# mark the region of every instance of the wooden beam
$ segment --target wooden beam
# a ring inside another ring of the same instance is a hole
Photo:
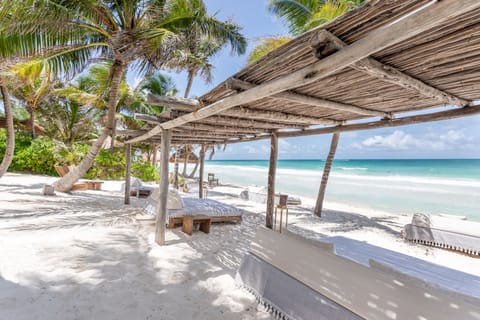
[[[480,114],[480,106],[470,106],[462,108],[414,116],[391,119],[387,119],[365,123],[351,124],[340,126],[312,129],[308,129],[301,131],[279,132],[278,137],[296,137],[323,134],[328,134],[338,132],[343,132],[365,130],[406,125],[452,119]]]
[[[199,198],[203,198],[204,197],[203,190],[204,167],[205,157],[205,145],[202,144],[201,146],[200,153],[200,157],[199,162],[200,160],[199,177]]]
[[[292,102],[335,110],[345,111],[363,115],[385,117],[390,117],[390,114],[384,112],[360,107],[329,100],[303,95],[297,93],[289,92],[283,92],[272,95],[271,97],[278,99]],[[249,90],[255,87],[255,85],[245,81],[235,78],[231,78],[226,81],[226,87],[235,90]]]
[[[278,153],[278,137],[276,132],[273,132],[271,136],[270,159],[269,164],[268,181],[266,216],[266,227],[272,229],[273,227],[273,213],[274,209],[275,187],[275,180],[277,163]]]
[[[149,93],[147,97],[148,102],[150,105],[165,106],[169,107],[173,109],[184,111],[191,112],[195,111],[202,107],[201,103],[198,100],[185,98],[174,96],[164,96],[156,95]]]
[[[236,107],[229,110],[225,110],[222,114],[224,116],[261,120],[273,122],[284,122],[301,123],[313,125],[325,124],[326,125],[336,125],[340,124],[340,121],[301,115],[275,111],[254,109],[245,107]],[[158,96],[150,94],[149,97],[149,102],[153,105],[165,105],[177,110],[186,111],[193,111],[198,109],[202,105],[197,99],[190,99],[168,96]],[[385,115],[382,112],[372,111],[373,115]],[[330,103],[333,105],[338,105],[342,106],[342,104],[336,103]],[[301,97],[303,96],[297,95],[295,95]]]
[[[160,192],[158,202],[157,214],[156,219],[156,231],[155,238],[156,242],[160,245],[165,245],[165,233],[167,214],[167,203],[168,189],[169,155],[171,136],[171,130],[162,130],[161,156],[160,179],[160,186],[159,184]]]
[[[394,45],[429,30],[442,23],[453,19],[480,7],[480,0],[444,0],[432,2],[416,11],[410,12],[384,27],[371,31],[366,36],[345,48],[329,56],[303,68],[235,95],[226,97],[208,106],[196,111],[166,122],[154,128],[147,134],[128,141],[130,143],[142,141],[159,133],[163,129],[170,129],[194,121],[209,117],[236,106],[244,104],[294,88],[306,85],[333,74],[381,50]]]
[[[221,114],[226,116],[243,118],[277,122],[295,123],[313,125],[337,125],[341,124],[341,121],[307,116],[283,112],[264,110],[253,109],[245,107],[236,107],[229,110],[226,110]]]
[[[186,124],[177,129],[192,130],[201,130],[208,131],[225,132],[248,133],[256,133],[269,132],[264,129],[258,129],[239,126],[228,124],[230,125],[213,125],[197,123],[192,123]],[[154,116],[145,114],[135,113],[133,118],[154,124],[158,125],[162,123],[158,117]],[[167,113],[160,113],[159,117],[166,117],[171,118],[171,112]],[[126,130],[121,130],[118,132],[123,132]],[[145,131],[141,134],[143,134],[149,131]]]
[[[326,189],[331,168],[331,167],[336,151],[339,140],[340,133],[334,133],[332,137],[330,149],[325,164],[323,172],[322,177],[321,183],[314,211],[315,215],[321,217],[321,213],[322,211],[325,194]]]
[[[254,129],[265,129],[288,128],[304,128],[309,126],[309,124],[303,124],[291,123],[275,121],[262,121],[250,119],[242,119],[240,122],[240,119],[236,117],[221,116],[217,115],[212,116],[207,118],[202,119],[195,123],[189,123],[186,125],[199,124],[204,124],[218,126],[232,126],[232,124],[238,127]],[[187,115],[186,113],[178,112],[179,116]],[[161,125],[162,121],[158,124]],[[183,127],[183,125],[178,127]]]
[[[401,71],[391,66],[382,63],[370,57],[368,57],[353,64],[351,67],[357,70],[384,81],[391,83],[416,91],[422,95],[436,100],[442,103],[449,105],[466,106],[472,103],[470,101],[460,98],[434,87],[420,80],[408,75]],[[317,52],[321,56],[331,54],[331,47],[327,46],[325,48],[325,42],[329,42],[333,44],[334,49],[341,50],[347,47],[347,44],[333,34],[326,30],[321,30],[312,38],[311,43],[314,48],[318,48],[318,45],[329,52]]]
[[[125,187],[125,195],[124,204],[128,205],[130,204],[130,200],[131,180],[131,144],[127,144],[126,147],[126,166]]]

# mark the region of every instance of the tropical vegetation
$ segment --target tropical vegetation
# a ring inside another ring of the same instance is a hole
[[[142,126],[130,116],[135,112],[155,113],[162,110],[149,107],[145,98],[145,91],[156,93],[155,71],[162,68],[172,68],[188,71],[190,87],[194,77],[199,73],[206,75],[211,67],[207,59],[229,44],[233,53],[244,53],[246,41],[237,25],[230,21],[221,21],[209,14],[202,0],[88,0],[20,0],[13,3],[0,3],[0,84],[7,123],[13,122],[8,100],[11,96],[24,105],[30,116],[32,138],[36,137],[35,124],[42,121],[46,134],[71,146],[77,141],[92,143],[89,149],[74,170],[55,183],[55,188],[60,191],[69,190],[74,182],[91,170],[93,164],[109,137],[113,137],[111,145],[113,155],[116,128]],[[0,176],[12,160],[14,144],[13,126],[8,125],[8,137],[2,163],[0,167]],[[137,88],[129,88],[125,81],[127,71],[135,72],[148,78]],[[89,67],[88,75],[64,86],[65,80]],[[94,66],[90,65],[92,61],[104,61]],[[35,114],[42,120],[37,121]]]
[[[285,23],[289,31],[292,36],[297,36],[331,20],[362,4],[366,0],[269,0],[268,8],[270,12]],[[273,50],[291,40],[291,36],[281,36],[279,37],[269,37],[261,39],[259,44],[252,51],[248,58],[248,62],[252,63],[258,60]]]

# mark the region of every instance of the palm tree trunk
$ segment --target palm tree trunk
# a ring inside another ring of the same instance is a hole
[[[186,90],[185,88],[184,98],[188,98],[192,85],[195,74],[196,73],[192,70],[191,70],[189,71],[188,72],[188,80]]]
[[[325,164],[322,177],[321,184],[318,195],[315,208],[313,213],[321,218],[321,214],[323,207],[323,203],[331,167],[336,152],[337,146],[339,141],[340,133],[334,133],[332,137],[330,149]]]
[[[200,161],[198,158],[195,164],[195,166],[192,171],[188,176],[188,178],[194,178],[194,176],[198,168]]]
[[[2,78],[0,76],[0,88],[3,99],[4,108],[6,120],[7,144],[4,156],[0,165],[0,177],[2,177],[8,169],[12,161],[15,147],[15,135],[14,130],[13,115],[11,107],[11,103],[9,95],[8,90]]]
[[[185,146],[184,163],[182,175],[185,179],[186,176],[187,166],[190,154],[190,152],[188,152],[188,150],[187,146]]]
[[[114,119],[114,123],[112,128],[111,141],[110,152],[113,153],[114,153],[115,149],[115,143],[114,143],[116,135],[116,119]]]
[[[29,105],[28,108],[27,108],[30,115],[30,127],[32,138],[33,139],[37,138],[36,137],[35,126],[35,108],[31,105]]]
[[[157,146],[155,143],[153,146],[153,150],[152,165],[153,166],[155,167],[157,162],[157,150],[158,152]]]
[[[120,89],[119,87],[127,66],[127,64],[119,60],[115,60],[111,68],[111,84],[109,93],[107,117],[106,125],[101,135],[92,146],[89,151],[80,164],[63,177],[54,183],[55,190],[63,192],[69,191],[75,182],[80,178],[89,170],[93,163],[107,137],[111,134],[114,124],[116,109],[118,102]]]

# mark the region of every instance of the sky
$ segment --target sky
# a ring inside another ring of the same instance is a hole
[[[402,159],[451,158],[480,158],[480,116],[399,127],[345,133],[341,134],[336,156],[340,159]],[[247,53],[251,51],[257,40],[263,37],[289,34],[283,22],[276,19],[267,11],[267,0],[205,0],[209,12],[216,15],[220,20],[231,19],[243,28],[243,32],[249,41]],[[279,159],[324,159],[328,152],[331,135],[318,135],[306,137],[279,139]],[[212,83],[206,84],[199,77],[194,81],[190,97],[201,96],[208,91],[246,66],[246,56],[231,56],[228,47],[212,60],[214,66]],[[214,159],[269,159],[269,140],[228,145],[226,150],[215,153]],[[185,73],[169,73],[174,80],[179,91],[183,94],[187,82]]]

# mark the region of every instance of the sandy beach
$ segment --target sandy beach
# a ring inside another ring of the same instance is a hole
[[[235,285],[235,273],[257,227],[264,223],[265,205],[242,200],[237,197],[241,188],[233,186],[220,186],[209,191],[209,197],[241,208],[247,211],[241,224],[214,224],[209,235],[195,231],[192,236],[187,236],[178,228],[167,231],[167,245],[159,248],[154,241],[154,224],[147,222],[138,222],[135,218],[145,204],[145,199],[132,198],[132,205],[123,205],[123,195],[120,191],[121,181],[106,181],[101,191],[83,191],[45,196],[41,193],[44,183],[51,183],[58,178],[52,177],[9,173],[0,179],[0,319],[271,319],[270,314],[257,305],[253,296]],[[410,220],[410,216],[355,208],[333,203],[326,203],[327,210],[321,219],[312,215],[313,199],[304,198],[302,206],[291,206],[288,227],[294,232],[313,239],[339,235],[363,241],[461,271],[480,276],[480,260],[444,250],[404,242],[400,236],[401,227]]]

